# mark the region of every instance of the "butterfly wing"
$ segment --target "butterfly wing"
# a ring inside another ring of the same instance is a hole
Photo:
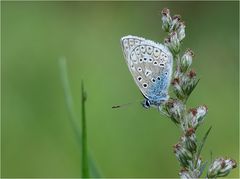
[[[168,49],[162,45],[146,39],[134,36],[126,36],[121,39],[121,43],[125,58],[129,69],[132,75],[135,82],[145,97],[151,100],[158,99],[162,97],[167,95],[168,88],[170,83],[172,71],[172,62],[173,64],[172,56]]]

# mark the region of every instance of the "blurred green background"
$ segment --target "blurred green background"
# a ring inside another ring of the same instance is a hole
[[[213,127],[203,152],[203,160],[210,160],[210,151],[214,152],[212,157],[229,156],[239,162],[238,83],[239,64],[238,59],[239,6],[238,2],[1,2],[1,22],[2,66],[1,70],[2,86],[2,101],[1,146],[2,177],[80,177],[80,151],[73,132],[68,120],[68,115],[61,83],[58,61],[59,57],[65,56],[67,60],[70,82],[74,98],[75,110],[80,117],[81,79],[83,79],[88,96],[86,107],[89,145],[89,149],[104,177],[178,177],[179,165],[173,153],[172,147],[179,139],[180,131],[170,120],[160,115],[156,109],[146,110],[137,103],[118,110],[111,109],[112,105],[135,101],[142,98],[128,70],[123,57],[119,41],[122,36],[131,34],[162,42],[166,35],[161,29],[161,20],[160,11],[165,7],[170,8],[172,14],[181,14],[187,26],[183,48],[192,48],[196,55],[193,62],[193,67],[201,79],[198,86],[189,99],[188,106],[194,107],[205,103],[210,109],[204,124],[200,127],[197,134],[200,140],[209,126]],[[238,169],[236,169],[227,177],[238,177]]]

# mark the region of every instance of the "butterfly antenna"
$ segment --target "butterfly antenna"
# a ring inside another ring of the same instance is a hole
[[[137,101],[128,103],[119,105],[112,106],[113,109],[120,108],[128,106],[137,102],[140,102],[140,100]]]

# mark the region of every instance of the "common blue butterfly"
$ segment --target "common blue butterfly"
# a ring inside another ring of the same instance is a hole
[[[121,44],[125,60],[132,75],[135,82],[139,88],[145,99],[142,103],[143,107],[148,108],[152,106],[160,108],[163,103],[168,100],[169,96],[168,94],[168,90],[170,83],[171,79],[173,62],[173,58],[171,53],[166,46],[140,37],[129,35],[121,38]]]

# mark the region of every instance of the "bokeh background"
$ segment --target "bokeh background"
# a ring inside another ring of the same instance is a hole
[[[203,104],[208,106],[209,112],[204,124],[198,130],[198,138],[202,138],[209,126],[213,127],[203,151],[203,160],[210,160],[211,150],[214,158],[220,156],[229,156],[239,162],[239,155],[238,88],[239,58],[238,54],[239,24],[239,7],[238,2],[1,2],[1,45],[2,54],[1,75],[2,83],[1,159],[2,177],[81,177],[80,150],[70,124],[61,83],[58,60],[62,55],[66,57],[76,113],[80,117],[81,80],[83,79],[88,96],[86,108],[89,149],[99,168],[103,177],[178,177],[179,165],[172,151],[172,147],[179,139],[180,131],[170,120],[160,115],[156,109],[145,110],[139,103],[117,110],[110,109],[112,105],[140,100],[142,97],[133,80],[124,61],[119,41],[122,36],[131,34],[162,42],[166,35],[161,29],[161,18],[160,11],[165,7],[170,8],[172,14],[181,14],[187,26],[183,49],[191,47],[196,55],[193,62],[193,66],[201,80],[199,84],[189,99],[188,106],[193,107]],[[236,169],[227,177],[238,177],[238,169]]]

